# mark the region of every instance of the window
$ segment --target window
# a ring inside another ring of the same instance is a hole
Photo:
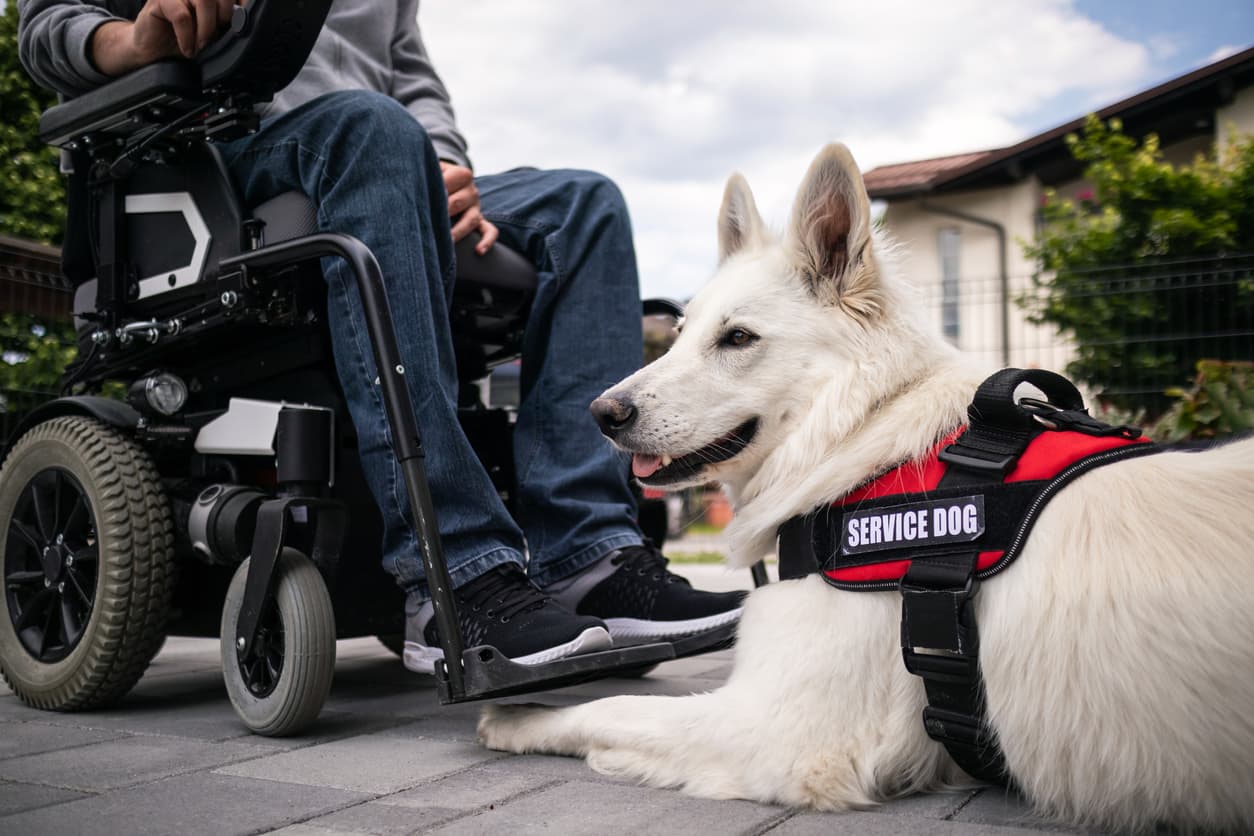
[[[955,227],[939,229],[938,246],[941,270],[941,322],[943,335],[954,344],[958,343],[960,335],[959,282],[959,254],[961,245],[960,230]]]

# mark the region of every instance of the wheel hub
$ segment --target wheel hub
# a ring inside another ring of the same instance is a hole
[[[0,532],[7,540],[3,564],[4,592],[13,629],[26,652],[40,662],[51,664],[67,657],[80,642],[94,607],[98,557],[95,523],[84,488],[70,472],[54,467],[37,472],[21,492],[5,532]]]
[[[44,547],[41,556],[41,564],[45,575],[46,585],[55,585],[61,583],[64,577],[68,558],[70,553],[65,547],[54,543]]]

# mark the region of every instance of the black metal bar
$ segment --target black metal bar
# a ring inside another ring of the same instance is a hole
[[[128,262],[124,189],[122,181],[108,174],[101,173],[106,166],[98,163],[96,175],[102,179],[90,185],[89,203],[93,205],[98,218],[96,263],[98,276],[96,310],[103,318],[102,324],[111,332],[118,326],[123,306],[128,298]]]
[[[759,560],[750,567],[751,574],[755,588],[759,588],[769,583],[769,578],[764,561]]]
[[[450,695],[456,699],[466,691],[461,662],[463,649],[449,575],[443,552],[429,485],[423,460],[424,454],[406,383],[380,269],[372,252],[358,239],[344,234],[319,233],[278,243],[222,260],[219,272],[242,266],[253,269],[289,265],[301,261],[330,256],[344,258],[356,280],[381,386],[386,414],[409,497],[440,639],[446,662]]]
[[[244,594],[235,627],[237,653],[242,657],[248,653],[254,642],[261,612],[272,588],[274,571],[285,537],[288,520],[287,508],[294,501],[286,498],[263,502],[258,512]]]
[[[251,652],[262,613],[273,588],[275,568],[288,537],[288,529],[293,524],[313,528],[307,539],[310,556],[326,578],[335,568],[347,526],[347,514],[343,504],[337,501],[304,496],[273,499],[263,502],[258,510],[250,557],[249,567],[240,612],[234,627],[237,653],[242,657]],[[293,509],[302,509],[305,515],[293,518]]]

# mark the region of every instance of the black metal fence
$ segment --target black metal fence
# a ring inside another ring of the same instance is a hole
[[[1117,405],[1154,411],[1165,403],[1164,390],[1189,384],[1198,359],[1254,360],[1254,253],[1184,260],[1153,261],[1074,272],[1060,279],[1058,285],[1038,286],[1029,275],[1011,276],[1005,295],[998,277],[961,277],[955,300],[952,289],[943,290],[941,281],[918,283],[921,305],[938,330],[948,321],[952,333],[956,316],[956,344],[990,366],[1042,367],[1070,373],[1083,381],[1090,392]],[[1075,325],[1065,332],[1050,322],[1034,323],[1033,317],[1045,309]],[[1005,326],[1002,319],[1003,304],[1009,306]],[[1057,291],[1065,286],[1065,300]]]

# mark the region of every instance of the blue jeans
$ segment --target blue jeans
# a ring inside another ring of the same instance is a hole
[[[630,225],[621,194],[609,180],[592,172],[520,170],[476,178],[484,214],[501,230],[501,242],[525,255],[538,268],[539,284],[524,336],[520,405],[513,439],[517,482],[517,522],[507,511],[461,429],[456,414],[457,377],[448,316],[455,273],[447,200],[438,158],[424,130],[400,104],[385,95],[364,91],[344,91],[321,97],[266,122],[257,134],[222,146],[225,160],[247,206],[293,190],[307,194],[317,206],[319,229],[352,234],[372,249],[381,267],[424,449],[442,542],[454,587],[505,561],[522,564],[541,587],[584,568],[619,547],[641,542],[625,461],[602,438],[586,407],[600,392],[636,369],[642,360],[639,293]],[[426,597],[424,574],[404,483],[393,450],[359,299],[351,273],[339,259],[325,259],[329,322],[337,370],[358,436],[363,470],[384,519],[383,564],[412,595]]]

